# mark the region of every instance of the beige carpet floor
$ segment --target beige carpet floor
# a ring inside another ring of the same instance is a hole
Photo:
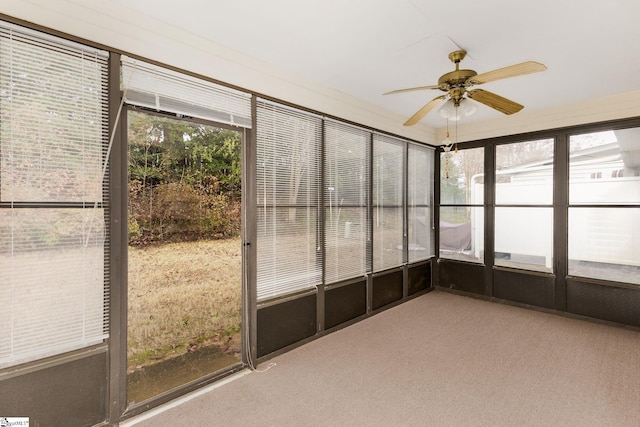
[[[436,291],[422,296],[293,350],[260,365],[264,372],[253,372],[212,390],[160,411],[156,410],[126,424],[138,427],[161,426],[476,426],[640,426],[640,331],[573,319]]]

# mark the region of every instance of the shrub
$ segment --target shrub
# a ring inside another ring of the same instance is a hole
[[[142,235],[140,226],[138,222],[134,217],[130,216],[129,215],[128,222],[128,232],[129,240],[132,241],[138,241]]]
[[[129,222],[129,243],[134,245],[170,241],[188,241],[234,237],[239,235],[241,223],[240,215],[241,207],[240,202],[226,194],[215,194],[204,188],[180,183],[170,183],[155,186],[145,190],[135,185],[130,185]]]

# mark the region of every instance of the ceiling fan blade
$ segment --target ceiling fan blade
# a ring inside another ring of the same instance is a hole
[[[404,123],[404,126],[409,126],[413,125],[417,123],[425,117],[428,113],[439,105],[446,97],[446,95],[442,95],[433,99],[419,110],[411,117]]]
[[[502,79],[524,75],[543,71],[547,70],[547,67],[541,63],[533,61],[529,61],[509,66],[484,73],[479,74],[471,78],[471,81],[476,84],[481,84]]]
[[[472,99],[508,115],[518,112],[524,108],[524,106],[491,92],[481,89],[467,90],[468,97]]]
[[[383,95],[395,94],[400,93],[413,91],[426,90],[437,89],[440,87],[437,85],[431,85],[429,86],[424,86],[401,89],[391,91],[383,93]]]

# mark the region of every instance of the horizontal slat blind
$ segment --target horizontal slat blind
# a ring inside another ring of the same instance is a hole
[[[259,99],[257,103],[256,133],[257,139],[257,297],[259,301],[315,287],[322,281],[321,260],[321,244],[318,227],[320,168],[320,154],[322,131],[322,122],[319,117]]]
[[[369,221],[368,215],[370,132],[333,121],[327,121],[325,129],[325,160],[324,164],[325,188],[324,202],[325,214],[325,282],[330,283],[366,274],[370,250]]]
[[[108,335],[108,279],[105,262],[108,252],[105,229],[108,216],[106,174],[105,164],[108,145],[107,84],[107,53],[0,22],[0,300],[4,304],[0,314],[0,368],[17,364],[102,342]]]
[[[397,139],[375,133],[373,141],[373,221],[373,271],[378,271],[402,265],[403,261],[403,230],[404,218],[403,211],[404,148],[406,143]]]
[[[1,157],[2,161],[0,201],[79,202],[101,200],[103,147],[101,143],[107,118],[102,112],[106,107],[106,55],[97,51],[58,45],[52,40],[39,38],[35,35],[10,28],[0,28],[0,94],[3,143]]]
[[[431,209],[433,194],[434,177],[433,173],[434,157],[434,150],[426,146],[414,144],[408,144],[408,158],[407,173],[408,177],[407,188],[408,198],[407,202],[408,214],[408,262],[413,262],[433,256],[434,252]]]
[[[182,115],[225,123],[247,128],[251,128],[251,95],[246,93],[181,73],[130,58],[122,55],[122,83],[125,94],[125,101],[129,104]]]

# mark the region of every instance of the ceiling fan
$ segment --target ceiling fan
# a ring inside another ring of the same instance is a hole
[[[438,79],[438,85],[422,86],[396,90],[384,93],[384,95],[423,90],[438,89],[447,93],[431,100],[404,123],[405,127],[416,124],[430,112],[444,102],[448,101],[455,107],[460,107],[467,97],[508,115],[513,114],[521,110],[524,106],[491,92],[481,89],[469,89],[473,86],[512,77],[544,71],[548,68],[539,62],[529,61],[505,67],[484,73],[478,74],[473,70],[459,69],[459,64],[465,57],[467,52],[463,50],[457,50],[448,55],[449,59],[455,64],[456,69],[443,75]]]

